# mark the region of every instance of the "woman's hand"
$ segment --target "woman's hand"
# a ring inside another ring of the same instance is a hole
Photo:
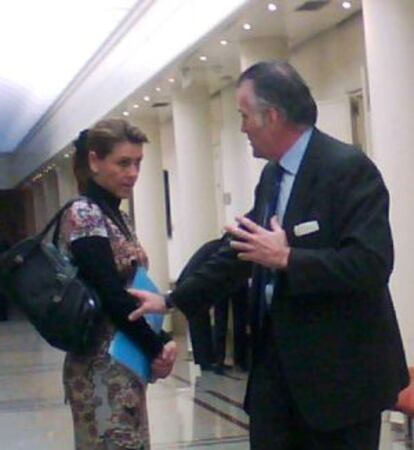
[[[166,378],[171,372],[173,368],[177,355],[177,349],[175,341],[168,341],[164,346],[163,350],[159,356],[153,360],[151,368],[152,370],[152,377],[154,381],[159,378]]]
[[[165,314],[167,310],[165,299],[162,295],[156,294],[146,291],[131,289],[127,291],[136,298],[140,302],[140,306],[135,310],[131,313],[130,313],[128,317],[130,321],[134,321],[138,319],[147,313],[156,313]]]

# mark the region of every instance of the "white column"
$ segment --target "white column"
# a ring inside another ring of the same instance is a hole
[[[395,243],[395,267],[391,285],[395,305],[402,330],[409,362],[412,364],[414,359],[414,305],[413,301],[414,281],[412,266],[414,251],[413,226],[414,214],[413,204],[414,192],[413,172],[414,162],[414,109],[413,105],[414,65],[413,40],[414,42],[414,2],[410,0],[381,1],[377,0],[363,0],[364,20],[367,52],[368,74],[370,91],[372,138],[372,151],[374,159],[381,169],[391,194],[391,218]]]
[[[180,202],[179,206],[180,210],[181,228],[176,230],[181,235],[180,240],[183,244],[182,255],[185,262],[199,246],[210,239],[217,237],[219,233],[215,200],[214,171],[213,156],[211,146],[209,111],[209,99],[207,90],[203,87],[191,86],[190,88],[175,93],[173,97],[173,117],[177,164],[177,177]]]
[[[138,181],[134,189],[134,217],[137,235],[148,255],[150,263],[149,273],[160,289],[166,291],[169,287],[167,247],[167,239],[166,235],[162,167],[162,161],[159,137],[159,129],[157,123],[151,122],[143,122],[140,120],[137,124],[149,138],[150,143],[144,145],[144,157]]]
[[[174,128],[172,119],[160,123],[160,134],[163,163],[163,167],[168,173],[168,177],[172,234],[167,243],[168,247],[169,273],[170,281],[174,283],[177,279],[181,270],[184,259],[182,251],[183,246],[182,241],[183,237],[181,232],[182,228],[181,220],[180,201],[178,181],[177,158],[176,154]]]

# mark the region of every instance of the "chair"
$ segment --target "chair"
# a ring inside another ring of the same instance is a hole
[[[398,400],[395,406],[394,405],[394,410],[398,411],[402,413],[406,416],[407,424],[407,437],[411,446],[413,443],[413,425],[412,421],[414,418],[414,367],[410,367],[409,370],[410,381],[408,386],[403,390],[399,394]]]

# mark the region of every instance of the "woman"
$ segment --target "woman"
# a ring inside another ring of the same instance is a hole
[[[74,169],[80,190],[85,197],[75,202],[63,216],[61,228],[61,239],[64,247],[78,267],[80,273],[96,290],[102,302],[104,316],[98,331],[98,344],[86,357],[67,353],[64,368],[64,383],[66,395],[72,410],[74,425],[76,450],[146,450],[150,448],[146,404],[146,386],[137,375],[111,358],[108,349],[116,329],[121,330],[140,346],[152,361],[152,373],[154,378],[166,377],[171,371],[176,355],[175,343],[162,335],[155,334],[144,319],[131,323],[127,317],[137,306],[136,301],[126,290],[138,267],[148,265],[145,252],[131,229],[126,216],[119,208],[121,199],[129,197],[139,174],[143,153],[143,145],[147,140],[146,136],[136,127],[121,119],[109,119],[97,123],[93,128],[83,131],[75,142]]]

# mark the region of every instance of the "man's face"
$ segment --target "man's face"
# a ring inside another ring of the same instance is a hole
[[[251,80],[243,81],[237,90],[237,99],[238,109],[241,115],[242,119],[241,131],[247,134],[249,141],[253,148],[253,155],[259,158],[272,159],[272,151],[275,145],[275,137],[270,122],[270,117],[267,115],[268,111],[259,108],[254,92],[253,83]]]

